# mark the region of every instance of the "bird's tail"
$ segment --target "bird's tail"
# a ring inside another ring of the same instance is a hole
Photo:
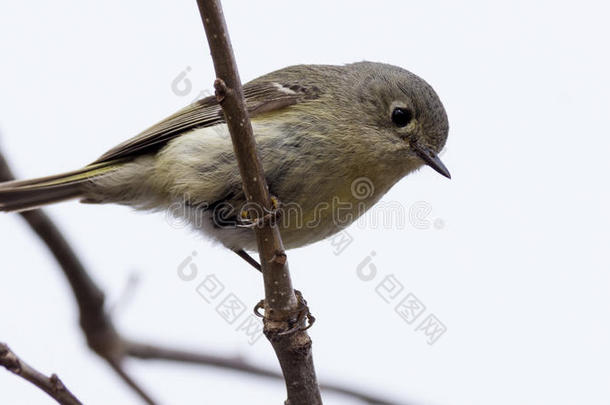
[[[109,172],[117,168],[119,164],[116,162],[104,162],[102,163],[90,165],[78,170],[46,177],[28,180],[11,181],[0,183],[0,211],[10,212],[11,211],[25,211],[34,209],[45,205],[76,198],[83,197],[84,187],[82,186],[93,178]]]

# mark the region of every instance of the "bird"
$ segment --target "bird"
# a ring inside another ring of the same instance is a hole
[[[285,213],[278,223],[284,246],[288,249],[304,246],[331,236],[343,229],[374,205],[390,188],[407,175],[426,165],[447,178],[452,176],[438,156],[448,137],[449,125],[445,108],[433,88],[420,77],[400,67],[382,63],[364,61],[343,65],[294,65],[266,74],[245,84],[243,91],[270,194]],[[168,212],[255,265],[246,251],[258,251],[252,222],[248,220],[246,201],[229,131],[220,104],[213,95],[195,102],[108,151],[92,163],[74,171],[30,180],[18,180],[0,183],[0,212],[20,212],[71,199],[91,204],[121,204],[140,210]],[[344,218],[338,219],[334,210],[341,203]]]

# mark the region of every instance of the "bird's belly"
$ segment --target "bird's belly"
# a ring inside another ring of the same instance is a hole
[[[324,239],[342,230],[353,222],[369,208],[370,198],[367,202],[355,198],[351,192],[351,188],[346,192],[342,186],[342,182],[328,189],[319,188],[317,193],[304,193],[310,198],[295,200],[291,200],[290,194],[280,193],[276,196],[280,202],[279,215],[276,220],[286,249],[298,248]],[[227,247],[234,250],[241,249],[257,251],[254,229],[245,226],[248,222],[232,215],[226,223],[222,221],[211,210],[199,210],[195,207],[186,209],[182,216],[195,228],[201,231]],[[241,213],[244,202],[234,201],[230,203],[232,214]]]

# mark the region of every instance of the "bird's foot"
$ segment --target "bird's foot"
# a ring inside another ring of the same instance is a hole
[[[264,211],[266,211],[262,217],[257,218],[253,220],[250,217],[250,213],[246,210],[241,211],[240,218],[241,216],[241,224],[237,225],[237,227],[244,228],[248,228],[252,229],[257,227],[261,227],[265,225],[275,225],[278,219],[280,219],[282,214],[282,210],[281,209],[282,205],[278,198],[272,195],[270,199],[272,206],[271,211],[265,208]]]
[[[300,291],[294,290],[298,303],[298,307],[290,314],[288,323],[289,325],[287,329],[276,334],[280,336],[290,335],[299,331],[304,331],[310,328],[314,323],[316,319],[311,313],[307,304]],[[261,299],[254,309],[254,314],[259,317],[265,318],[265,314],[261,313],[260,311],[265,308],[265,301]]]

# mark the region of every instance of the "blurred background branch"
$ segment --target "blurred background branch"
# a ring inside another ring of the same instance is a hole
[[[144,360],[160,360],[214,367],[241,372],[249,375],[267,377],[275,379],[284,379],[281,373],[250,364],[240,356],[226,357],[200,352],[170,348],[136,341],[123,337],[117,330],[104,304],[106,296],[89,275],[81,260],[55,224],[41,209],[20,213],[30,227],[45,243],[57,261],[73,292],[79,311],[80,326],[92,351],[104,359],[126,384],[147,404],[157,404],[151,395],[136,382],[124,368],[124,360],[129,357]],[[397,402],[389,401],[368,393],[333,384],[322,384],[321,389],[352,397],[371,404],[397,405]],[[0,182],[13,180],[14,176],[3,154],[0,151]]]

